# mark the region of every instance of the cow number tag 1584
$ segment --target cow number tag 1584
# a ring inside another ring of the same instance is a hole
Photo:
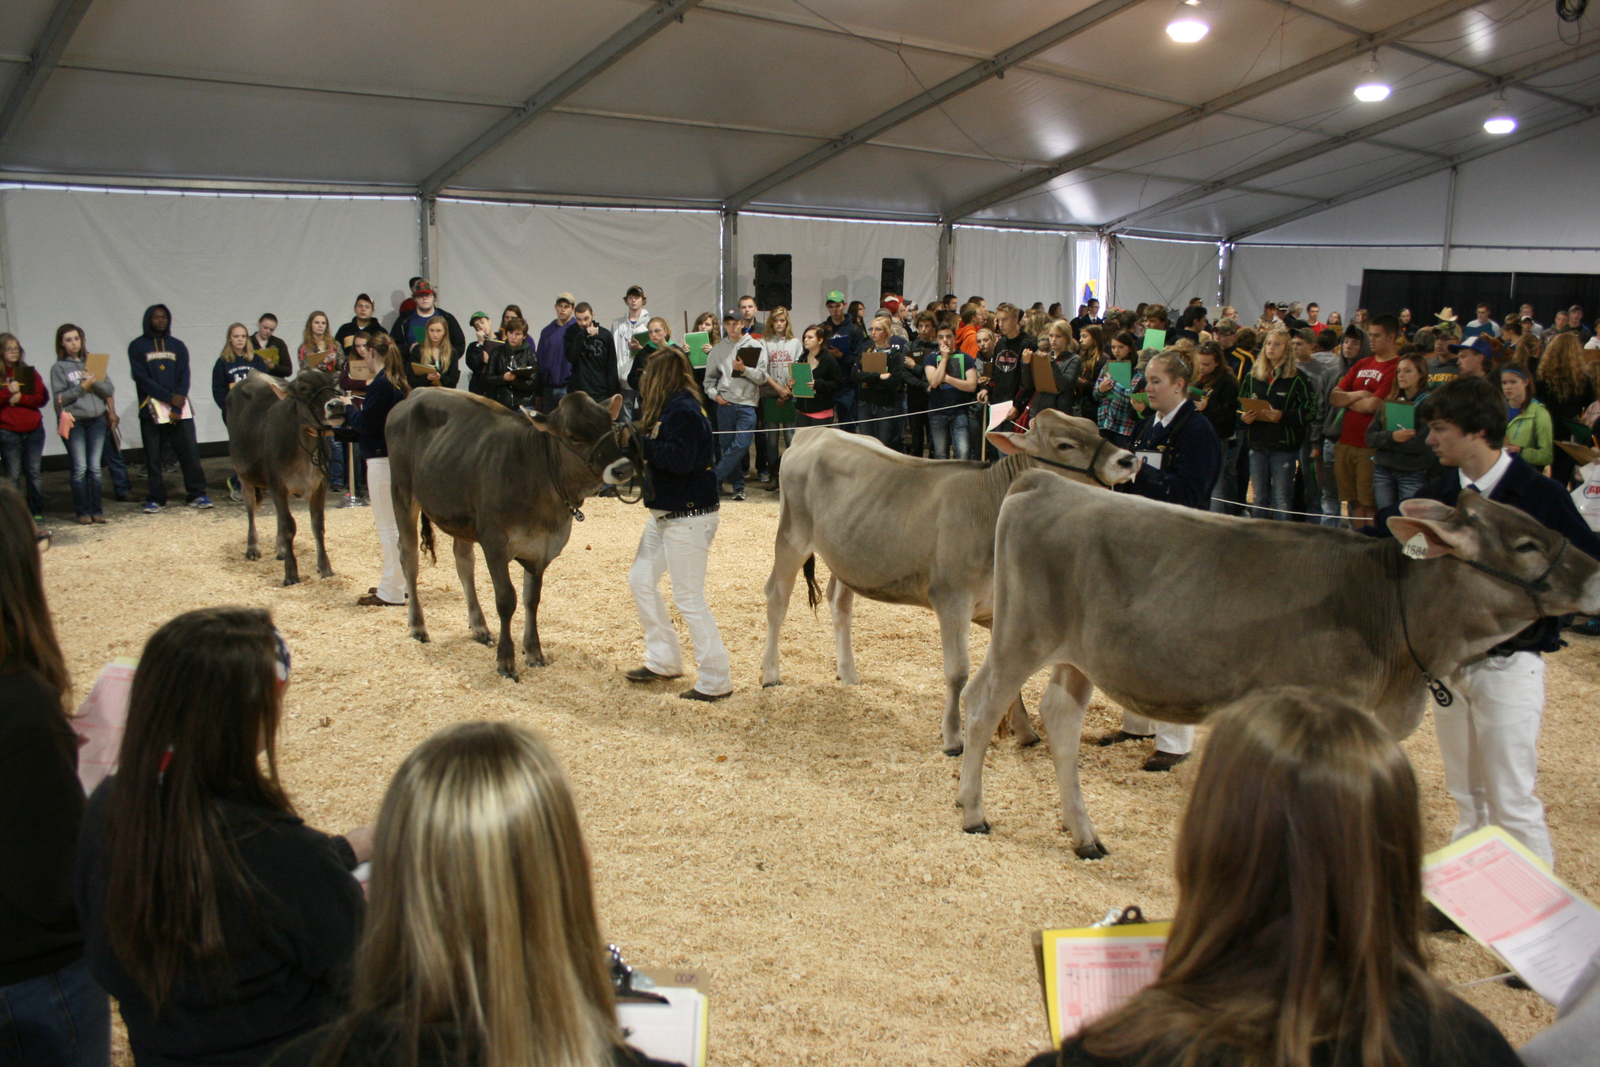
[[[1426,536],[1419,532],[1406,542],[1403,547],[1404,554],[1410,558],[1419,560],[1427,558],[1428,553],[1428,546]]]

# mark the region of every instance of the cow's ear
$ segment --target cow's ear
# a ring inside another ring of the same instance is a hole
[[[620,393],[614,395],[607,404],[607,409],[611,420],[615,421],[618,417],[622,409],[623,403],[623,397]]]
[[[533,426],[537,429],[544,432],[553,432],[553,428],[550,424],[547,416],[542,413],[532,412],[520,408]]]
[[[251,370],[251,377],[258,379],[266,383],[279,400],[288,396],[288,390],[275,376],[264,373],[258,370]]]
[[[1405,517],[1439,522],[1447,521],[1453,513],[1451,508],[1440,501],[1419,497],[1402,501],[1399,506],[1400,513]]]
[[[1419,559],[1429,559],[1449,554],[1466,560],[1478,557],[1478,539],[1470,526],[1460,523],[1402,516],[1393,516],[1388,519],[1388,529],[1395,538],[1401,542],[1407,555]]]
[[[1003,432],[991,432],[986,435],[988,441],[1002,453],[1009,455],[1025,451],[1025,449],[1021,443],[1024,438],[1023,434]]]

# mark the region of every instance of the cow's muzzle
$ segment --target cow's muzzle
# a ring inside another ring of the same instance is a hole
[[[623,456],[608,464],[601,475],[605,484],[615,486],[626,484],[634,477],[635,470],[633,461],[628,456]]]
[[[330,426],[342,426],[347,420],[348,412],[351,405],[347,400],[341,397],[336,397],[327,401],[324,406],[324,422]]]

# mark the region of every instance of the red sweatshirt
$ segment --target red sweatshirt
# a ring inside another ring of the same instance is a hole
[[[32,368],[24,365],[19,374],[12,364],[5,364],[2,374],[6,384],[16,379],[23,387],[16,404],[11,403],[9,389],[0,400],[0,429],[22,434],[30,433],[39,428],[42,422],[40,411],[48,401],[48,393],[42,375]]]

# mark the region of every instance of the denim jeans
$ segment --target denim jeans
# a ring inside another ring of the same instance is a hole
[[[1396,470],[1374,463],[1374,492],[1375,506],[1381,510],[1412,498],[1427,487],[1427,479],[1424,472]]]
[[[0,1062],[10,1067],[108,1067],[110,1050],[110,998],[92,980],[82,959],[54,973],[0,987]]]
[[[109,472],[114,491],[118,496],[127,497],[132,496],[132,486],[127,467],[115,434],[108,425],[104,445],[103,454],[105,466]]]
[[[746,461],[753,437],[757,411],[755,407],[731,403],[717,406],[719,430],[724,431],[722,456],[713,469],[719,485],[724,481],[729,481],[736,492],[744,490],[746,475]]]
[[[1236,514],[1237,508],[1231,502],[1237,492],[1237,476],[1238,454],[1240,446],[1239,439],[1235,438],[1224,443],[1225,457],[1212,492],[1208,508],[1210,512],[1221,514]]]
[[[102,479],[101,472],[102,458],[107,429],[104,415],[89,419],[77,419],[66,443],[71,462],[71,487],[75,516],[82,517],[102,514]]]
[[[928,412],[929,435],[933,459],[954,458],[964,460],[970,457],[969,429],[966,405],[930,408]]]
[[[894,451],[903,452],[904,448],[903,420],[900,416],[898,404],[881,405],[863,400],[859,406],[859,417],[863,420],[862,431],[872,436]]]
[[[849,432],[857,432],[854,427],[854,423],[857,416],[857,391],[853,385],[837,390],[834,401],[836,424]]]
[[[175,452],[181,469],[188,500],[192,501],[206,493],[204,476],[199,460],[193,419],[182,419],[164,424],[159,423],[153,418],[141,416],[139,421],[148,477],[148,501],[161,505],[167,503],[167,492],[162,474],[161,451],[163,443],[169,443]]]
[[[1339,496],[1334,462],[1337,438],[1325,438],[1322,442],[1322,457],[1317,462],[1317,471],[1321,486],[1321,510],[1324,516],[1323,524],[1338,527],[1342,521],[1342,508]]]
[[[1291,509],[1297,452],[1265,452],[1251,451],[1249,461],[1251,491],[1254,500],[1253,517],[1286,520],[1291,517],[1284,513]],[[1270,508],[1262,505],[1270,503]]]
[[[7,478],[16,483],[19,490],[25,489],[28,505],[35,516],[43,513],[42,479],[42,455],[45,439],[44,429],[42,424],[29,433],[19,433],[0,429],[0,448]]]

